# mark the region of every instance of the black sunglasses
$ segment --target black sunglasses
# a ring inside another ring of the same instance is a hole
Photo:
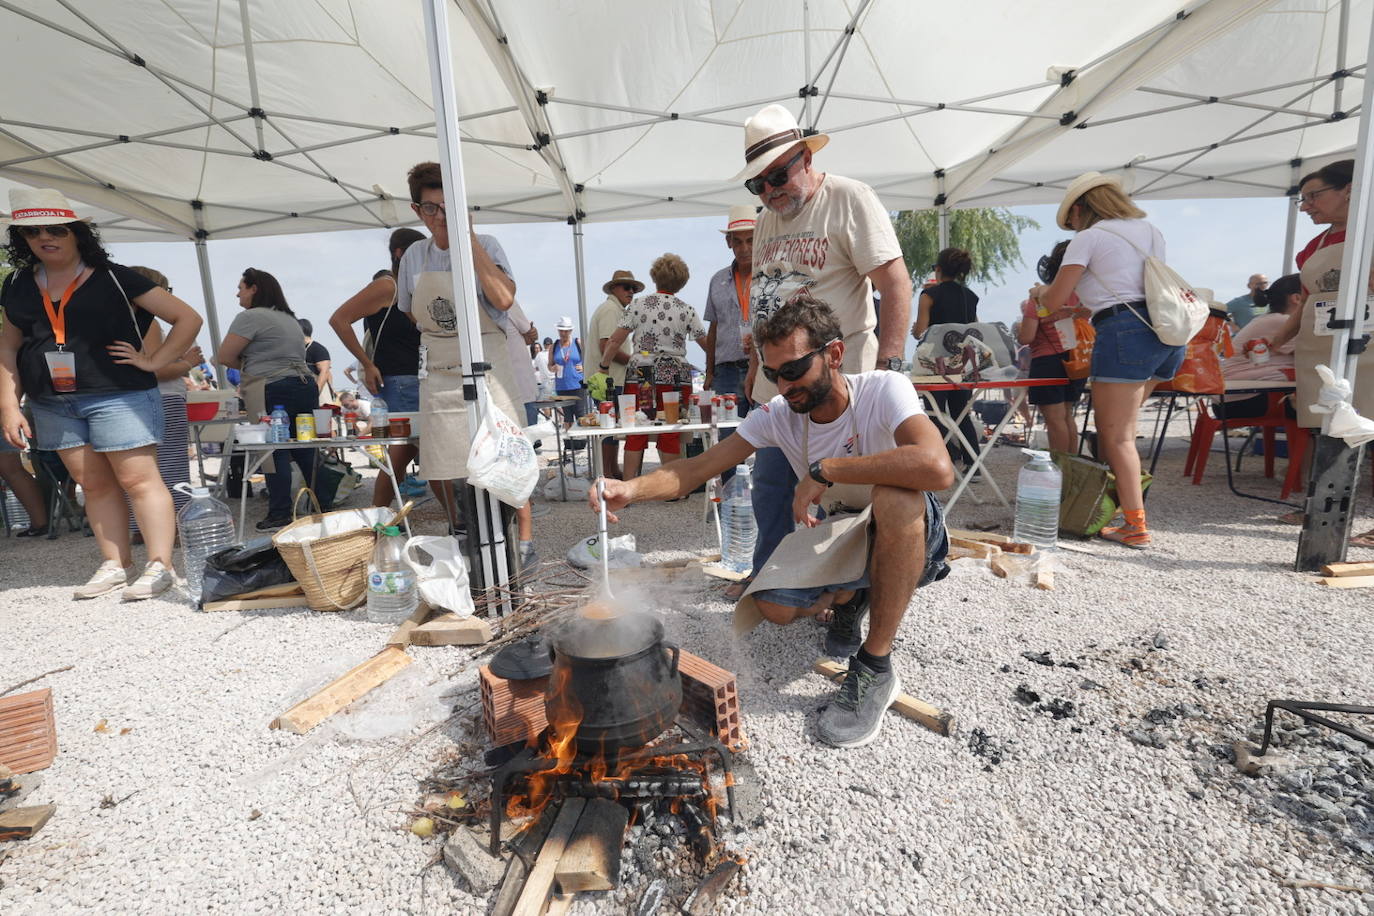
[[[790,170],[805,154],[807,147],[803,146],[787,163],[763,175],[748,179],[744,183],[747,190],[752,194],[757,195],[762,193],[767,185],[780,188],[788,182]]]
[[[771,383],[776,383],[780,377],[789,382],[798,380],[809,371],[813,358],[832,344],[838,342],[840,338],[836,338],[808,353],[798,358],[785,363],[775,369],[765,366],[761,366],[761,370],[767,380]]]
[[[46,226],[23,226],[17,227],[22,235],[26,238],[36,238],[45,231],[53,238],[63,238],[67,236],[71,230],[66,225],[50,225]]]

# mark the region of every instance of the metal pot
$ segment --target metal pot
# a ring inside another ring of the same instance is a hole
[[[663,733],[677,717],[682,695],[678,647],[664,642],[664,627],[657,618],[640,614],[604,620],[578,619],[552,638],[553,670],[545,696],[546,715],[550,724],[580,717],[575,740],[579,752],[611,756],[620,749],[642,747]]]

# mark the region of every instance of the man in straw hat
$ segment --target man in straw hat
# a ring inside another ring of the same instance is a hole
[[[764,205],[755,227],[749,318],[757,324],[803,290],[828,303],[836,315],[845,344],[845,370],[900,369],[910,317],[912,285],[888,212],[870,187],[853,180],[814,169],[812,157],[829,142],[826,134],[805,135],[788,109],[774,103],[761,109],[745,123],[745,167],[735,176]],[[775,547],[794,525],[786,510],[797,482],[780,450],[764,448],[756,458],[754,500],[758,531],[753,566],[762,569]],[[757,373],[758,353],[753,353],[747,383],[754,403],[765,404],[778,392],[775,386]],[[878,321],[873,303],[874,289],[881,295],[883,318],[880,340],[873,334]]]
[[[643,283],[635,279],[632,270],[615,270],[612,277],[602,286],[607,298],[591,317],[590,336],[597,341],[596,352],[603,352],[607,341],[616,331],[632,298],[645,288]],[[603,360],[597,373],[588,378],[588,387],[594,399],[614,402],[623,391],[627,364],[634,353],[632,332],[623,342],[608,364]],[[608,477],[620,479],[623,475],[619,463],[619,441],[613,437],[606,437],[601,444],[603,467]]]
[[[933,493],[953,483],[953,470],[939,431],[925,414],[919,397],[906,377],[886,371],[843,372],[847,347],[836,317],[826,304],[802,295],[753,325],[763,374],[775,381],[780,393],[750,414],[734,435],[696,457],[675,462],[632,481],[604,481],[608,517],[633,502],[679,498],[719,473],[744,461],[757,449],[778,448],[801,483],[784,510],[800,527],[786,537],[735,608],[735,632],[745,633],[763,619],[779,625],[831,613],[824,652],[849,660],[848,672],[833,700],[820,715],[816,727],[820,739],[836,747],[856,747],[876,738],[886,711],[901,691],[890,657],[892,644],[916,589],[946,576],[948,539],[940,506]],[[872,617],[865,637],[861,624],[871,596]],[[823,522],[811,509],[821,505],[830,514]],[[600,511],[596,488],[588,499],[594,511]]]
[[[747,336],[743,327],[750,319],[750,291],[752,271],[752,252],[757,208],[751,204],[734,206],[729,209],[726,228],[722,230],[726,245],[734,255],[732,264],[719,270],[710,279],[704,317],[707,323],[705,387],[719,394],[734,394],[741,397],[741,413],[747,415],[749,406],[745,386],[749,365]]]

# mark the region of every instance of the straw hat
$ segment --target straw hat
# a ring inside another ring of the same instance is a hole
[[[1090,171],[1081,175],[1070,184],[1059,207],[1056,218],[1056,222],[1060,229],[1072,230],[1067,221],[1070,209],[1084,193],[1096,187],[1110,185],[1115,185],[1122,193],[1126,193],[1119,178],[1094,171]]]
[[[628,270],[617,270],[613,272],[613,277],[602,286],[603,292],[609,295],[613,286],[621,284],[632,286],[632,292],[637,294],[645,289],[645,284],[635,279],[632,271]]]
[[[745,167],[731,180],[740,181],[758,175],[783,149],[803,141],[814,154],[828,143],[829,137],[825,134],[804,135],[792,113],[780,104],[771,104],[761,109],[745,122]]]
[[[78,217],[61,191],[50,189],[12,188],[9,194],[11,213],[3,222],[3,226],[44,226],[59,225],[78,221],[89,222],[89,218]]]
[[[719,230],[724,234],[739,231],[750,231],[755,228],[757,212],[756,207],[750,203],[745,205],[735,205],[730,208],[727,219],[727,228]]]
[[[570,316],[561,316],[558,321],[556,327],[557,330],[573,330],[573,325],[572,320]]]

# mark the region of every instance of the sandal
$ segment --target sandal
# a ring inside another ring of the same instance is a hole
[[[1301,526],[1305,523],[1305,512],[1302,510],[1296,510],[1277,517],[1279,522],[1286,524]]]
[[[738,600],[743,597],[744,593],[752,582],[752,577],[741,581],[732,583],[723,590],[723,597],[730,600]]]
[[[1374,549],[1374,528],[1369,531],[1355,535],[1350,538],[1349,544],[1356,547]]]
[[[1124,522],[1118,526],[1103,527],[1100,532],[1101,537],[1134,549],[1144,549],[1151,545],[1151,535],[1148,528],[1144,526],[1135,526]]]

